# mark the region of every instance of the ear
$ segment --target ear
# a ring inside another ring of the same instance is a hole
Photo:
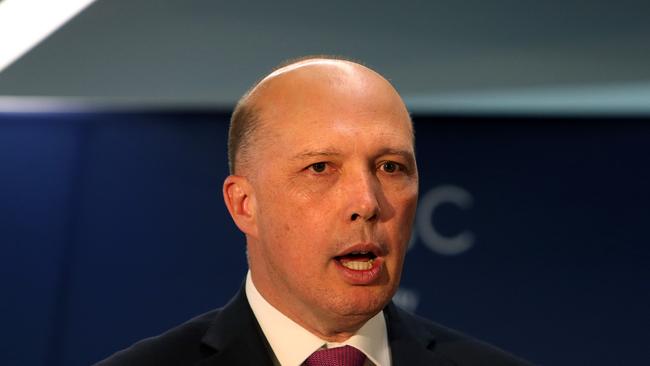
[[[223,195],[226,206],[234,222],[241,231],[248,236],[257,237],[256,207],[255,197],[253,188],[249,181],[243,176],[230,175],[225,180],[223,186]]]

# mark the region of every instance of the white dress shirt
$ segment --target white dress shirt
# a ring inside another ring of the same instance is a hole
[[[254,285],[249,271],[247,275],[245,287],[246,295],[253,312],[261,328],[273,351],[278,365],[285,366],[300,366],[312,353],[321,348],[332,348],[347,345],[353,346],[363,352],[367,357],[365,365],[370,366],[391,366],[390,351],[387,336],[386,324],[382,311],[377,314],[363,325],[353,336],[341,343],[328,342],[311,333],[283,314],[266,301],[258,291]]]

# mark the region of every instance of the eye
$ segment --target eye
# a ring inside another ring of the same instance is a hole
[[[317,162],[319,163],[315,163],[309,166],[309,169],[316,173],[322,173],[326,170],[327,166],[328,165],[324,162]]]
[[[397,163],[392,161],[386,161],[381,164],[380,169],[387,173],[394,173],[399,170],[401,170],[401,166]]]

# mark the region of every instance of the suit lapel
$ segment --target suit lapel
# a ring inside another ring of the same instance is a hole
[[[392,302],[384,309],[384,314],[386,318],[387,328],[393,366],[414,365],[449,366],[456,365],[452,361],[434,351],[436,344],[435,336],[420,324],[410,315],[399,309]]]
[[[246,298],[243,286],[235,297],[218,313],[202,340],[203,346],[207,349],[206,356],[197,366],[228,365],[265,365],[272,366],[270,355],[271,350],[255,318]]]
[[[250,365],[273,366],[271,358],[271,350],[247,301],[243,287],[236,295],[217,315],[202,340],[202,345],[205,349],[206,357],[195,365],[204,366],[229,365],[236,366]],[[392,366],[413,365],[451,366],[455,364],[434,350],[436,345],[435,336],[410,315],[399,309],[392,302],[383,310],[387,325],[388,339],[391,348]]]

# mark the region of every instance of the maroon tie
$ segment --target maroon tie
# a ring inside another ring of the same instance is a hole
[[[346,345],[347,346],[319,350],[310,355],[303,364],[305,366],[363,366],[366,358],[365,354],[353,347]]]

